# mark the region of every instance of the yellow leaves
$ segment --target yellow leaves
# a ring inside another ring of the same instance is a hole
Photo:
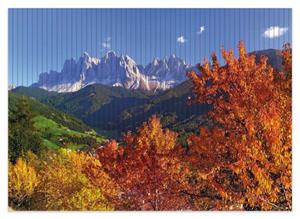
[[[259,188],[258,186],[257,191],[260,193],[258,194],[262,193],[267,192],[265,193],[270,193],[270,192],[272,188],[272,180],[266,174],[263,169],[259,168],[255,165],[252,170],[253,174],[255,175],[255,179],[258,181],[259,185]]]
[[[242,135],[242,141],[245,142],[247,141],[247,135],[243,134],[245,135]]]
[[[154,115],[147,121],[149,122],[144,123],[143,126],[138,129],[136,137],[137,147],[140,148],[145,148],[148,150],[153,150],[160,154],[167,153],[171,150],[176,146],[177,134],[174,132],[170,130],[166,129],[164,130],[161,125],[160,120],[159,118]]]
[[[27,197],[31,196],[35,190],[39,182],[39,178],[34,168],[28,165],[27,162],[20,158],[21,159],[18,159],[15,165],[9,163],[9,197],[21,202]]]
[[[87,165],[84,170],[84,172],[88,177],[92,185],[95,185],[101,191],[104,196],[109,198],[111,199],[117,196],[118,196],[119,190],[118,186],[115,183],[111,178],[108,173],[105,172],[101,164],[98,160],[91,160]],[[116,166],[111,159],[110,165],[111,163],[111,169],[109,169],[108,171],[110,174],[110,170],[115,168],[114,167]],[[105,161],[109,163],[109,160]]]
[[[65,149],[61,149],[57,151],[49,151],[44,154],[43,161],[29,153],[26,158],[31,160],[30,165],[22,159],[19,159],[15,165],[9,164],[9,198],[11,207],[17,206],[17,209],[26,209],[28,208],[36,210],[107,210],[112,209],[112,205],[107,200],[101,189],[109,190],[107,185],[113,186],[111,179],[106,175],[102,173],[102,186],[99,188],[91,182],[85,171],[89,163],[98,167],[101,173],[101,165],[98,160],[83,152],[77,152]],[[30,199],[30,206],[26,205],[29,199]]]
[[[86,156],[80,153],[79,153],[65,149],[60,149],[57,153],[53,153],[49,152],[49,158],[41,171],[42,178],[41,183],[39,187],[40,192],[45,195],[44,203],[40,203],[42,204],[41,208],[56,210],[62,209],[66,210],[70,210],[67,205],[67,202],[71,196],[75,193],[79,191],[85,186],[89,184],[88,178],[82,173],[85,164],[88,160]],[[54,203],[53,200],[57,200]]]
[[[90,187],[83,187],[82,189],[77,192],[76,192],[70,197],[66,200],[66,207],[67,209],[88,211],[89,210],[98,211],[113,210],[113,208],[111,208],[111,206],[102,194],[101,190],[97,188],[93,187],[89,188]]]

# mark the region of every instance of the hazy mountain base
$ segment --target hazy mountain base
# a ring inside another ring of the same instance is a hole
[[[103,85],[91,85],[76,92],[63,94],[46,91],[38,88],[27,87],[20,87],[13,90],[12,92],[31,96],[50,106],[58,109],[75,116],[83,121],[90,126],[94,128],[97,132],[110,138],[120,138],[123,132],[130,130],[133,131],[152,115],[156,114],[161,119],[163,126],[173,129],[179,133],[179,139],[187,137],[189,133],[197,132],[199,125],[204,125],[209,126],[211,122],[207,116],[207,113],[210,108],[207,104],[189,104],[189,99],[192,95],[192,86],[190,82],[186,81],[176,87],[164,92],[156,94],[138,90],[130,90],[119,87],[111,87]]]

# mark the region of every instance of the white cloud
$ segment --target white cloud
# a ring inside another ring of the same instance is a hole
[[[187,42],[187,40],[184,36],[180,36],[177,38],[177,42],[181,44],[183,44]]]
[[[101,44],[102,48],[106,49],[110,49],[111,47],[111,37],[107,37]]]
[[[271,26],[265,30],[263,34],[264,37],[272,39],[273,38],[279,37],[285,34],[288,30],[288,28],[287,27]]]
[[[205,26],[201,26],[198,32],[196,33],[198,34],[202,34],[205,30]]]
[[[103,48],[108,49],[112,48],[111,47],[111,44],[106,42],[102,42],[102,44],[101,44]]]

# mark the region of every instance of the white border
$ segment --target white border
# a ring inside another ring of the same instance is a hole
[[[38,219],[43,218],[47,219],[49,218],[64,219],[68,217],[75,218],[101,217],[118,218],[141,218],[145,219],[160,218],[179,218],[186,217],[217,218],[221,217],[230,219],[241,218],[264,218],[269,216],[273,218],[291,217],[292,218],[300,218],[299,210],[300,208],[300,196],[299,165],[298,161],[300,160],[298,143],[300,142],[298,133],[300,132],[299,125],[300,120],[299,115],[299,101],[298,96],[300,89],[297,85],[300,81],[300,62],[298,60],[300,56],[299,51],[299,45],[298,41],[300,32],[299,28],[300,14],[299,0],[208,0],[186,0],[182,1],[170,0],[149,0],[144,2],[141,0],[106,0],[102,1],[90,0],[82,0],[78,1],[74,0],[53,0],[1,0],[0,5],[0,44],[0,67],[1,71],[0,88],[1,105],[0,106],[0,123],[1,127],[0,146],[0,190],[0,218],[17,219],[34,218]],[[8,82],[7,78],[8,66],[8,22],[7,9],[10,8],[149,8],[155,8],[293,8],[293,100],[293,197],[293,212],[139,212],[78,212],[8,212],[7,203],[7,131],[7,113],[8,109],[7,100],[7,94]]]

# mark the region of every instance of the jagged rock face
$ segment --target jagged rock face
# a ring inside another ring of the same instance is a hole
[[[102,84],[112,86],[120,86],[128,89],[157,90],[166,90],[180,83],[185,80],[186,71],[191,67],[184,62],[184,61],[174,56],[174,55],[164,59],[163,60],[155,59],[149,64],[145,68],[141,65],[137,65],[135,61],[127,55],[117,56],[116,53],[111,51],[100,59],[91,57],[85,52],[78,60],[72,59],[66,60],[62,69],[61,72],[53,71],[40,74],[38,82],[33,85],[47,90],[61,92],[74,92],[90,84]]]
[[[161,60],[156,58],[150,63],[145,67],[144,71],[147,76],[153,81],[157,81],[162,83],[164,89],[168,89],[180,83],[186,79],[186,71],[191,67],[182,60],[174,55],[173,55],[168,58],[165,58]]]

